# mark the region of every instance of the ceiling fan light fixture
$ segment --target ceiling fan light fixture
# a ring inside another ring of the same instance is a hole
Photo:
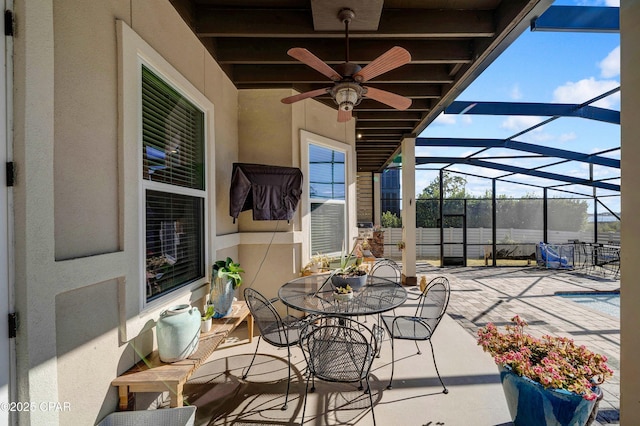
[[[348,83],[340,83],[335,86],[331,92],[334,99],[340,110],[345,111],[351,111],[355,106],[359,104],[362,98],[362,87],[356,84],[346,82]]]

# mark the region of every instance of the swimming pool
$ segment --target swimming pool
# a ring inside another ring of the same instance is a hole
[[[617,318],[620,318],[620,294],[617,292],[595,292],[591,293],[556,293],[556,295],[569,299],[574,302],[582,305],[588,308],[599,311]]]

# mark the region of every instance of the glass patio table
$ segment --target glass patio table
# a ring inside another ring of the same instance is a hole
[[[348,316],[371,315],[389,311],[403,304],[407,298],[407,291],[396,282],[384,278],[369,275],[366,284],[359,289],[353,291],[353,297],[346,301],[336,300],[330,274],[316,274],[295,279],[284,284],[278,291],[278,296],[285,305],[294,309],[308,313],[321,314],[334,314]]]

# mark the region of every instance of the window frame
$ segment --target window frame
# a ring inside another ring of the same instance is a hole
[[[210,254],[215,252],[216,238],[210,231],[216,222],[216,182],[214,170],[215,160],[215,128],[214,105],[205,95],[170,63],[122,20],[116,20],[118,55],[118,110],[119,120],[118,137],[119,175],[121,192],[119,199],[121,248],[124,252],[125,273],[118,278],[119,296],[123,322],[119,331],[121,340],[125,341],[145,330],[161,310],[172,304],[190,303],[206,295],[209,274]],[[146,255],[144,251],[146,231],[143,226],[146,214],[143,186],[142,135],[142,68],[143,64],[184,96],[205,113],[204,124],[205,151],[204,155],[205,183],[207,197],[204,202],[204,277],[150,301],[146,302]]]
[[[208,197],[207,192],[207,169],[206,165],[207,151],[207,112],[199,106],[187,90],[179,87],[169,81],[155,68],[149,65],[145,60],[140,60],[140,121],[139,125],[140,133],[139,137],[140,159],[139,178],[142,182],[141,198],[142,222],[140,226],[143,234],[142,241],[143,246],[142,255],[144,263],[143,280],[143,301],[145,306],[163,298],[193,283],[202,284],[206,281],[207,276],[206,225]],[[167,86],[176,92],[203,114],[202,127],[202,149],[203,173],[202,180],[203,190],[180,185],[145,179],[144,168],[144,146],[142,118],[143,98],[142,90],[143,68],[146,68]],[[180,195],[199,200],[202,205],[202,228],[199,237],[204,253],[200,253],[202,266],[202,275],[193,280],[184,282],[158,295],[152,296],[150,300],[147,291],[147,265],[146,261],[147,255],[147,218],[146,214],[148,191],[153,191],[171,195]]]
[[[345,172],[344,183],[345,197],[344,201],[345,209],[345,225],[344,234],[346,241],[346,250],[350,250],[352,238],[358,233],[352,229],[355,225],[355,186],[353,182],[353,175],[355,155],[351,145],[303,130],[300,131],[301,151],[301,169],[305,177],[303,195],[301,201],[303,238],[301,254],[302,260],[302,264],[306,264],[315,253],[311,253],[311,206],[312,202],[324,201],[329,202],[342,202],[342,200],[329,200],[316,198],[312,198],[310,194],[310,184],[309,149],[310,145],[314,145],[341,152],[345,155]],[[341,254],[339,253],[323,253],[330,255]]]
[[[207,163],[209,152],[209,137],[211,133],[208,127],[210,120],[209,114],[213,113],[202,101],[202,95],[184,79],[183,81],[171,72],[139,55],[138,60],[138,79],[139,83],[138,100],[138,161],[137,173],[140,191],[139,196],[139,216],[140,246],[139,250],[140,260],[140,299],[142,304],[141,310],[148,310],[189,293],[208,282],[208,274],[207,267],[208,263],[209,243],[208,237],[209,233],[209,194],[210,184]],[[143,160],[144,153],[142,115],[142,68],[145,67],[196,107],[204,114],[203,127],[204,190],[201,190],[144,179]],[[173,194],[183,195],[201,199],[203,207],[202,218],[202,233],[201,237],[203,248],[202,258],[203,266],[203,275],[195,280],[184,283],[150,300],[147,299],[146,258],[146,202],[148,190]]]

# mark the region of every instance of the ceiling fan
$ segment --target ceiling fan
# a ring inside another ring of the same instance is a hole
[[[349,61],[349,24],[356,14],[350,9],[342,9],[337,16],[345,25],[345,39],[346,43],[345,62],[332,68],[308,50],[303,48],[293,48],[288,51],[288,55],[300,61],[334,81],[334,86],[310,91],[284,98],[280,101],[287,104],[329,93],[338,106],[338,122],[345,122],[351,120],[353,107],[359,104],[364,97],[373,99],[399,110],[406,110],[411,104],[411,99],[386,91],[371,87],[363,86],[360,84],[412,61],[408,50],[398,46],[393,47],[368,64],[364,68]]]

